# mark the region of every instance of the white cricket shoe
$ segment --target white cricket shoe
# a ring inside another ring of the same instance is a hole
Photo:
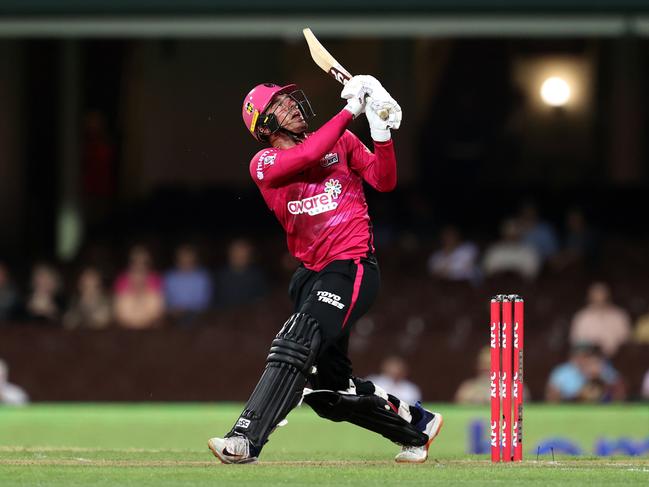
[[[236,435],[228,438],[220,438],[216,437],[208,440],[208,446],[214,455],[224,464],[244,464],[257,463],[258,457],[252,454],[249,440],[243,436]]]
[[[410,446],[403,446],[400,453],[395,456],[395,461],[399,463],[422,463],[426,461],[428,457],[428,452],[430,445],[440,431],[443,424],[443,419],[441,414],[428,411],[421,406],[419,401],[415,405],[422,413],[422,419],[414,426],[428,436],[428,440],[426,444],[418,447]]]

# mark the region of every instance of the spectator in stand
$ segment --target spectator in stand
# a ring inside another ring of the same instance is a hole
[[[114,297],[114,313],[117,324],[123,328],[136,329],[144,329],[156,327],[161,324],[161,320],[164,314],[164,301],[161,289],[151,286],[148,273],[143,269],[134,268],[130,271],[125,287]]]
[[[253,263],[253,248],[250,242],[244,239],[235,239],[228,248],[228,264],[215,275],[215,304],[220,307],[226,307],[249,304],[262,297],[267,293],[267,286],[265,276]]]
[[[104,289],[101,275],[99,271],[91,266],[82,271],[78,278],[77,293],[73,299],[72,304],[64,316],[63,321],[65,327],[69,329],[78,328],[101,329],[108,327],[112,319],[111,301]]]
[[[633,335],[633,342],[640,344],[649,344],[649,312],[639,317],[636,323]]]
[[[13,284],[8,267],[0,260],[0,322],[15,319],[19,305],[19,296]]]
[[[486,346],[479,351],[476,362],[476,375],[472,378],[462,382],[455,394],[455,402],[462,404],[489,404],[491,388],[490,380],[491,366],[491,351],[490,347]],[[526,401],[530,400],[530,392],[526,385],[524,385],[524,397]]]
[[[488,404],[490,400],[490,353],[491,351],[489,347],[483,347],[479,352],[476,363],[476,376],[461,383],[455,395],[455,402],[463,404]]]
[[[478,255],[478,249],[475,244],[462,240],[459,230],[453,226],[448,226],[441,230],[440,238],[441,242],[441,248],[432,254],[428,261],[428,270],[434,276],[441,279],[455,281],[468,281],[475,282],[478,278],[478,270],[476,262]]]
[[[487,248],[483,261],[483,268],[485,275],[490,276],[495,274],[511,272],[519,275],[527,279],[534,279],[538,274],[541,264],[541,259],[536,249],[521,240],[521,227],[517,220],[513,219],[507,219],[501,226],[502,239]]]
[[[153,260],[151,254],[147,248],[142,245],[134,245],[129,252],[129,263],[127,269],[121,272],[115,283],[115,291],[118,295],[129,287],[131,279],[135,276],[139,279],[144,275],[146,287],[152,291],[160,292],[162,288],[162,280],[160,274],[153,269]]]
[[[649,400],[649,371],[648,369],[644,376],[643,383],[642,381],[641,397],[646,400]]]
[[[626,395],[624,383],[619,374],[608,362],[597,345],[586,343],[580,343],[573,345],[571,356],[569,361],[558,366],[552,371],[546,387],[546,400],[553,402],[567,401],[584,402],[601,402],[620,401],[625,399]]]
[[[160,275],[154,271],[151,254],[145,247],[138,245],[132,248],[129,254],[129,267],[118,276],[115,286],[114,313],[117,324],[123,327],[135,329],[150,328],[159,325],[164,312],[164,302],[162,290],[162,281]]]
[[[181,245],[176,252],[176,268],[165,273],[164,280],[164,292],[167,309],[170,313],[183,321],[190,319],[196,314],[206,310],[210,305],[212,297],[212,282],[209,273],[203,268],[199,266],[196,249],[190,245]]]
[[[576,208],[572,208],[566,215],[565,221],[566,233],[564,238],[563,247],[560,251],[552,260],[552,265],[555,270],[560,271],[578,264],[593,263],[597,260],[598,250],[598,240],[595,232],[590,228],[582,211]]]
[[[391,394],[412,405],[421,400],[421,393],[419,387],[413,383],[407,380],[408,372],[408,368],[406,362],[401,358],[396,356],[392,356],[385,359],[381,365],[381,374],[369,376],[367,380],[371,381],[374,385],[384,389],[387,393]]]
[[[28,396],[23,389],[16,385],[8,382],[8,365],[0,358],[0,404],[19,406],[27,404],[29,400]]]
[[[26,315],[28,319],[38,321],[56,322],[61,318],[65,304],[61,292],[61,280],[58,272],[51,266],[47,264],[38,264],[33,267],[31,283],[32,285],[32,290],[26,301]]]
[[[537,207],[531,203],[527,203],[521,207],[518,220],[521,226],[521,242],[535,248],[543,263],[556,255],[559,249],[558,239],[555,231],[550,224],[540,219]]]
[[[595,282],[589,287],[587,295],[587,304],[584,308],[577,312],[572,321],[570,333],[570,341],[572,345],[584,342],[598,345],[607,357],[613,357],[620,346],[631,339],[631,329],[630,318],[627,312],[612,303],[610,287],[604,282]]]

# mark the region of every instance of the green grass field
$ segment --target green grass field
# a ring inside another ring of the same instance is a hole
[[[346,424],[331,423],[320,419],[307,407],[291,412],[288,425],[275,433],[265,449],[259,465],[227,466],[219,464],[206,447],[207,438],[223,434],[237,417],[241,405],[221,404],[143,404],[127,405],[63,404],[31,406],[23,409],[0,409],[0,486],[66,486],[89,485],[112,486],[223,485],[250,486],[309,485],[316,486],[431,485],[551,484],[590,485],[649,485],[649,457],[592,457],[593,446],[597,438],[627,436],[637,440],[649,437],[649,409],[648,405],[590,406],[527,406],[525,422],[526,460],[520,464],[492,465],[485,455],[466,455],[468,421],[477,418],[487,419],[488,409],[440,404],[431,406],[445,416],[445,426],[432,446],[429,461],[423,465],[397,465],[391,460],[398,448],[383,438]],[[574,458],[556,453],[555,460],[529,452],[542,439],[558,435],[575,439],[588,455]]]

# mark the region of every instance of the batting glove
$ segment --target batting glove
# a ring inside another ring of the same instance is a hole
[[[366,85],[363,81],[364,76],[354,76],[345,85],[341,93],[341,98],[346,99],[348,104],[345,107],[355,118],[365,111],[365,98],[368,93],[368,89]]]
[[[398,129],[400,125],[402,114],[401,109],[396,102],[377,101],[372,97],[368,97],[366,103],[366,108],[365,112],[368,122],[372,139],[378,142],[385,142],[391,138],[390,129]],[[381,110],[387,110],[388,114],[388,118],[384,120],[378,115]]]

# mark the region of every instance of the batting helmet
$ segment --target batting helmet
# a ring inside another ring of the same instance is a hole
[[[262,140],[258,130],[261,126],[269,126],[272,133],[280,128],[278,123],[273,114],[264,114],[265,111],[271,103],[274,97],[279,94],[287,94],[295,100],[305,119],[314,115],[308,100],[302,91],[298,89],[297,85],[293,84],[282,86],[272,83],[264,83],[256,86],[248,93],[243,102],[242,111],[242,115],[244,123],[251,134],[258,140]]]

